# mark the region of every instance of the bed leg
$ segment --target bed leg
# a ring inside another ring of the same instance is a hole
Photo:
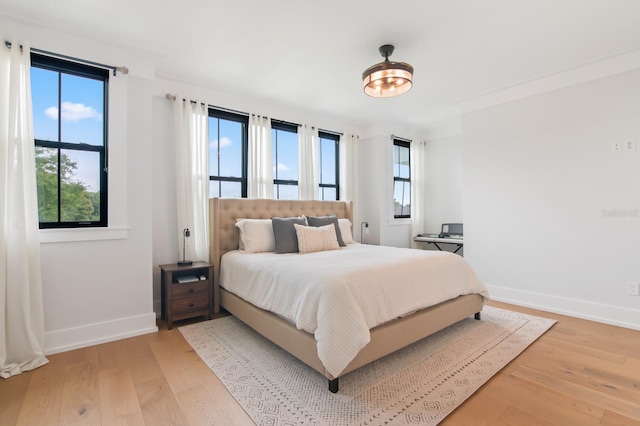
[[[339,388],[339,380],[340,379],[336,378],[332,380],[329,380],[328,383],[329,391],[333,393],[337,393]]]
[[[476,314],[475,312],[474,318],[477,320],[481,320],[481,312],[477,312]]]

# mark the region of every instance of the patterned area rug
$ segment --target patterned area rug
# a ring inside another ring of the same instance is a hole
[[[444,330],[340,378],[340,391],[335,395],[328,391],[327,379],[255,332],[232,316],[189,325],[179,328],[185,338],[222,382],[257,425],[357,425],[406,424],[435,425],[462,403],[490,378],[553,325],[556,321],[486,306],[483,311],[481,321],[468,318]]]

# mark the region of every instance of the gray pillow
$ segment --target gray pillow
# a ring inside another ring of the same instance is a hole
[[[278,254],[299,252],[297,236],[294,224],[307,225],[305,218],[295,217],[286,218],[272,217],[272,224],[275,240],[275,253]]]
[[[341,247],[345,247],[346,245],[343,240],[338,221],[337,216],[333,215],[328,216],[316,217],[311,216],[307,216],[307,221],[310,226],[317,227],[324,226],[330,224],[334,224],[337,240]]]

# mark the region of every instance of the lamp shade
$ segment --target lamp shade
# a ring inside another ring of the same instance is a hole
[[[381,55],[386,59],[382,62],[374,65],[365,70],[362,75],[364,91],[367,95],[374,97],[390,97],[399,95],[404,93],[411,89],[414,68],[409,64],[402,62],[393,62],[388,59],[395,47],[391,45],[382,45],[379,50]]]

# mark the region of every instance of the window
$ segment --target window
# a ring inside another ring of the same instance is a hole
[[[393,144],[393,168],[394,190],[394,218],[409,218],[411,213],[411,207],[410,152],[410,142],[402,140],[394,139]]]
[[[32,53],[31,84],[33,111],[39,222],[42,228],[107,227],[107,102],[109,70],[98,68]]]
[[[319,178],[320,196],[321,200],[339,200],[339,135],[325,132],[319,132],[319,164],[320,174]]]
[[[247,196],[247,157],[248,135],[248,116],[217,110],[209,108],[209,160],[210,174],[209,197],[234,197],[238,198]]]
[[[272,121],[272,150],[274,170],[273,172],[274,182],[274,198],[279,199],[298,200],[298,157],[299,145],[297,131],[297,126],[276,121]]]
[[[209,113],[209,138],[210,176],[209,197],[247,197],[248,125],[248,115],[210,108]],[[274,193],[274,199],[298,200],[299,143],[297,125],[272,119],[272,150]],[[339,200],[339,134],[319,131],[319,187],[321,200]]]

